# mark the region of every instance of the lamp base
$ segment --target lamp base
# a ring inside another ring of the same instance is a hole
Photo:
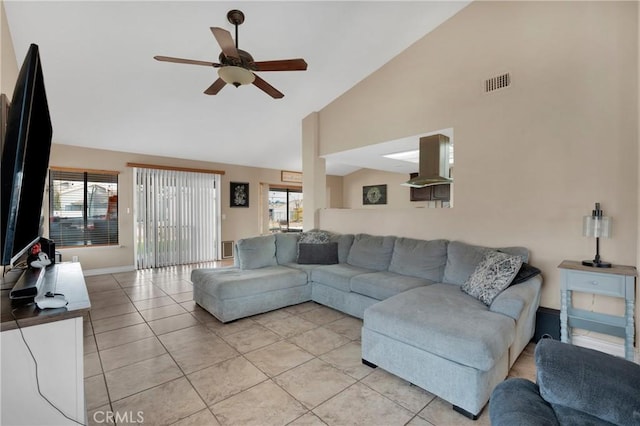
[[[582,265],[587,266],[601,268],[611,268],[612,264],[608,262],[597,261],[593,260],[584,260],[583,262],[582,260]]]

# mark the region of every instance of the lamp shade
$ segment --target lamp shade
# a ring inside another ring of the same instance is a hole
[[[611,221],[610,217],[604,216],[583,216],[583,236],[589,237],[610,238],[611,232]]]
[[[218,73],[220,78],[228,84],[231,84],[237,87],[241,85],[251,84],[255,79],[255,75],[251,71],[241,67],[235,66],[226,66],[219,68]]]

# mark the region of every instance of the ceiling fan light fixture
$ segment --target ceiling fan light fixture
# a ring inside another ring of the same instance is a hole
[[[236,87],[243,85],[251,84],[255,79],[255,75],[251,71],[241,67],[237,66],[226,66],[219,68],[218,73],[219,77],[228,84],[232,84]]]

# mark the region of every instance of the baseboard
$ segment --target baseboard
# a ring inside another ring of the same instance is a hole
[[[83,270],[84,276],[92,276],[97,275],[110,274],[135,271],[136,270],[134,265],[129,265],[127,266],[122,266],[106,268],[93,269],[87,270]]]
[[[610,342],[589,336],[583,335],[575,335],[574,333],[571,337],[571,343],[578,346],[589,348],[610,354],[615,356],[624,357],[625,353],[624,345]]]

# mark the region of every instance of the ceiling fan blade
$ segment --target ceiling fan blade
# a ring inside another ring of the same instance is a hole
[[[210,95],[215,95],[227,84],[220,78],[218,78],[211,86],[204,91],[205,94]]]
[[[257,75],[253,74],[255,75],[255,79],[252,83],[269,95],[276,99],[284,97],[284,94],[279,91]]]
[[[210,27],[213,34],[221,48],[224,55],[228,57],[239,58],[239,55],[232,37],[230,33],[226,30],[218,27]]]
[[[203,61],[179,58],[163,56],[154,56],[154,59],[160,61],[176,63],[188,64],[208,66],[216,67],[220,67],[221,65],[217,63]]]
[[[307,70],[307,64],[305,60],[301,58],[295,59],[278,60],[266,61],[261,61],[255,62],[256,67],[257,67],[256,71],[302,71]]]

